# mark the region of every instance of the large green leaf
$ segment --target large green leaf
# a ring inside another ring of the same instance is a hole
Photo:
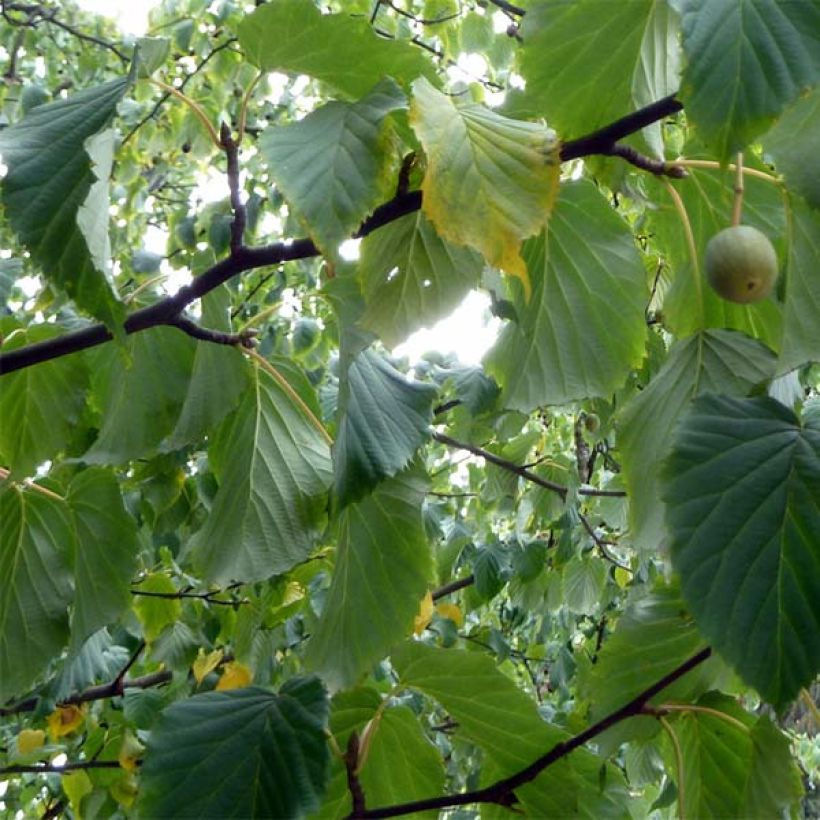
[[[365,94],[385,76],[391,76],[403,85],[407,85],[418,76],[436,77],[432,65],[417,48],[406,42],[391,41],[378,37],[364,17],[354,17],[343,14],[323,15],[311,0],[277,0],[263,6],[245,17],[238,27],[239,41],[249,61],[266,71],[281,71],[312,76],[351,97],[357,98]]]
[[[820,6],[815,2],[781,2],[777,0],[737,0],[717,3],[712,0],[680,0],[683,46],[688,62],[684,72],[681,93],[688,117],[721,159],[727,159],[767,129],[784,108],[820,79]]]
[[[559,170],[558,142],[553,132],[542,125],[509,119],[477,104],[455,105],[452,98],[438,91],[423,78],[414,83],[411,122],[424,148],[428,163],[423,183],[423,209],[441,237],[458,245],[467,245],[481,252],[489,263],[521,278],[528,288],[527,270],[519,252],[521,241],[539,232],[548,218],[557,190]]]
[[[102,422],[98,438],[82,458],[88,463],[114,464],[155,453],[163,440],[174,428],[187,393],[196,344],[191,337],[174,328],[157,327],[128,336],[124,352],[110,344],[95,351],[89,362],[92,372],[92,393],[102,414]]]
[[[740,333],[722,330],[710,330],[675,343],[662,367],[646,388],[633,398],[624,409],[620,417],[619,436],[623,468],[630,500],[630,517],[633,542],[641,549],[656,550],[664,540],[663,507],[659,500],[658,477],[660,462],[669,451],[673,427],[690,400],[702,392],[719,390],[729,395],[746,395],[755,386],[772,377],[775,365],[775,356],[760,343]]]
[[[29,476],[45,460],[55,458],[69,443],[84,406],[89,379],[84,357],[72,356],[41,363],[3,376],[0,391],[0,453],[4,464],[16,476]],[[11,334],[3,346],[4,353],[28,344],[42,342],[59,334],[53,325],[35,325],[25,330],[20,329]]]
[[[800,771],[792,757],[789,741],[772,723],[766,715],[754,718],[740,707],[735,699],[715,692],[702,697],[694,707],[703,711],[688,711],[671,721],[671,728],[680,743],[683,772],[677,772],[679,812],[681,816],[764,818],[784,816],[789,808],[795,805],[803,793]]]
[[[329,444],[292,388],[287,389],[269,373],[257,365],[250,386],[238,408],[225,422],[215,436],[210,452],[211,462],[220,486],[207,521],[190,545],[194,560],[208,579],[219,582],[237,579],[245,581],[260,580],[285,572],[308,556],[323,520],[331,476]]]
[[[497,668],[493,660],[485,654],[435,648],[418,643],[406,643],[393,653],[392,660],[402,684],[422,692],[438,701],[458,725],[457,734],[483,749],[487,758],[482,779],[486,783],[491,779],[509,776],[525,768],[569,736],[565,731],[547,723],[540,717],[535,703]],[[579,811],[583,801],[595,802],[611,772],[601,777],[601,760],[583,748],[545,769],[534,781],[516,789],[516,795],[531,816],[542,818],[570,816]]]
[[[175,450],[187,444],[197,443],[210,433],[237,404],[247,383],[247,366],[241,353],[234,347],[199,340],[196,345],[190,380],[185,398],[173,431],[163,446]],[[202,326],[224,332],[230,332],[230,293],[225,285],[207,294],[202,300]]]
[[[62,501],[34,490],[6,483],[0,486],[0,703],[22,693],[63,649],[68,639],[68,617],[67,608],[71,598],[71,586],[68,557],[74,537],[67,507]]]
[[[100,468],[90,468],[79,473],[71,482],[66,499],[70,508],[77,536],[76,545],[72,555],[75,587],[71,626],[72,648],[78,649],[85,639],[99,628],[115,621],[131,602],[129,586],[137,568],[136,522],[126,511],[115,474]]]
[[[789,187],[804,196],[812,207],[820,209],[820,163],[816,160],[820,153],[820,88],[816,88],[813,92],[800,99],[784,113],[772,129],[763,136],[762,141],[765,150],[774,160],[778,169],[784,176]]]
[[[754,304],[742,305],[721,299],[707,283],[702,262],[708,241],[721,230],[729,226],[732,209],[734,180],[732,171],[689,169],[689,177],[674,183],[686,211],[694,238],[696,260],[692,256],[685,226],[670,196],[661,183],[650,180],[648,184],[659,207],[649,214],[648,221],[663,259],[675,274],[672,286],[664,296],[662,316],[665,326],[679,337],[710,327],[723,327],[739,330],[762,341],[774,350],[779,348],[783,331],[780,305],[774,296]],[[743,223],[757,228],[777,244],[787,236],[786,213],[780,190],[768,181],[746,175],[744,180]]]
[[[818,260],[820,256],[820,213],[810,210],[796,199],[792,213],[789,255],[784,310],[783,336],[778,371],[783,372],[809,361],[820,361],[820,276],[818,272]]]
[[[68,98],[32,108],[24,119],[0,132],[0,154],[9,171],[2,181],[2,199],[11,226],[47,279],[63,289],[79,306],[114,329],[120,325],[125,315],[123,306],[118,302],[106,277],[108,260],[103,258],[107,240],[106,226],[108,215],[107,183],[111,156],[105,146],[88,140],[103,130],[112,119],[129,83],[126,77],[96,87],[85,89]],[[91,155],[92,149],[100,165],[96,167]]]
[[[650,48],[667,49],[667,39],[656,36],[657,17],[664,13],[654,7],[667,5],[656,0],[631,0],[627,3],[614,3],[607,0],[577,0],[571,3],[538,0],[528,10],[521,27],[522,41],[521,72],[526,81],[526,89],[518,100],[513,97],[514,108],[532,116],[543,116],[565,138],[589,132],[604,124],[623,116],[633,108],[633,85],[638,83],[641,93],[649,91],[648,84],[643,84],[639,72],[647,70],[649,60],[653,63],[645,78],[654,90],[671,93],[675,88],[665,89],[659,65],[669,59],[659,51],[655,56],[650,53]]]
[[[519,309],[519,322],[509,322],[488,358],[487,367],[505,389],[502,399],[507,406],[527,412],[542,404],[561,404],[581,398],[607,395],[623,383],[630,370],[642,360],[646,335],[644,311],[647,298],[646,275],[627,225],[621,220],[589,182],[564,186],[546,233],[526,243],[524,252],[534,289],[532,300]]]
[[[614,633],[604,643],[582,689],[583,694],[590,704],[590,718],[596,721],[616,711],[705,647],[706,643],[685,606],[676,587],[658,584],[649,594],[636,595],[618,622]],[[694,669],[658,695],[653,702],[688,701],[707,690],[714,678],[714,662],[710,661]],[[605,749],[613,749],[626,739],[651,736],[661,730],[657,720],[651,717],[636,717],[615,726],[599,740]]]
[[[455,246],[443,239],[420,210],[387,225],[366,237],[362,244],[358,270],[367,307],[361,321],[362,325],[372,330],[390,347],[397,345],[421,326],[429,325],[449,314],[479,281],[483,266],[482,257],[470,248]]]
[[[338,548],[335,570],[321,619],[308,645],[307,663],[323,675],[331,687],[338,688],[351,684],[367,669],[368,665],[383,656],[410,631],[432,573],[432,560],[422,522],[421,508],[426,482],[412,471],[381,483],[372,494],[346,507],[339,516],[336,539]]]
[[[320,682],[314,677],[295,677],[286,682],[277,694],[258,687],[201,694],[168,706],[149,735],[144,763],[140,771],[140,813],[146,817],[218,817],[295,818],[317,808],[326,783],[329,752],[325,734],[328,707],[326,695]]]
[[[779,708],[790,701],[820,671],[820,430],[801,426],[790,410],[769,397],[744,399],[708,394],[697,398],[677,429],[674,444],[662,474],[663,497],[666,502],[673,564],[680,574],[684,596],[711,644],[733,664],[743,679]]]
[[[432,418],[432,403],[437,391],[434,386],[408,379],[372,350],[368,349],[360,353],[352,362],[343,378],[340,400],[340,417],[337,437],[333,450],[336,496],[340,507],[359,499],[385,478],[393,476],[406,466],[422,443],[427,439]]]
[[[395,185],[394,163],[386,117],[391,111],[406,107],[406,98],[397,85],[389,78],[379,83],[369,95],[354,103],[331,101],[296,123],[267,129],[260,138],[260,147],[274,181],[325,254],[335,258],[340,244],[353,234],[363,220],[376,206],[389,197]]]

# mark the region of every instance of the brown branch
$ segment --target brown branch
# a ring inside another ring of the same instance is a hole
[[[281,242],[266,246],[239,248],[196,278],[193,283],[180,289],[176,294],[131,314],[124,323],[125,334],[138,332],[160,325],[167,325],[179,316],[185,307],[235,276],[250,270],[321,255],[311,239],[303,238],[289,243]],[[606,154],[619,139],[683,108],[671,95],[656,102],[584,137],[564,143],[561,149],[561,159],[565,161],[593,154]],[[103,324],[96,324],[75,332],[0,354],[0,374],[5,374],[107,342],[114,337]],[[364,222],[354,236],[360,238],[393,221],[420,208],[422,200],[421,191],[414,191],[385,202]],[[604,492],[586,493],[581,494],[614,494]]]
[[[204,592],[195,592],[188,588],[173,592],[144,591],[137,589],[130,589],[130,595],[172,600],[187,599],[199,600],[216,605],[233,606],[242,605],[249,602],[245,599],[238,599],[234,598],[227,600],[216,597],[243,586],[243,582],[235,582],[221,589]]]
[[[543,478],[528,470],[481,447],[457,440],[445,434],[434,432],[431,436],[441,443],[457,449],[461,449],[483,458],[494,465],[513,473],[527,480],[566,498],[568,491],[568,487]],[[625,497],[626,493],[620,490],[603,490],[583,487],[578,490],[579,495],[598,497]]]
[[[351,813],[350,818],[385,818],[476,803],[488,803],[509,806],[515,803],[514,790],[535,779],[544,770],[621,721],[643,714],[645,705],[663,690],[705,661],[711,654],[711,649],[707,647],[672,671],[622,707],[568,740],[561,742],[523,769],[486,787],[453,795],[447,795],[380,808]]]
[[[454,592],[472,585],[475,581],[475,575],[471,574],[460,579],[448,583],[432,591],[431,596],[434,602]]]
[[[511,15],[522,16],[526,15],[526,10],[511,3],[506,0],[489,0],[490,3],[495,6]]]
[[[220,141],[224,149],[227,159],[227,175],[230,194],[230,201],[234,216],[231,226],[230,248],[233,254],[243,246],[243,240],[246,223],[246,215],[245,206],[242,200],[240,185],[240,172],[238,160],[238,143],[233,139],[229,126],[223,122],[220,131]]]
[[[355,731],[350,735],[344,757],[344,761],[346,770],[348,789],[351,795],[352,811],[354,815],[359,815],[366,811],[365,795],[361,784],[358,777],[359,755],[359,737]]]
[[[251,349],[255,343],[256,330],[250,329],[237,333],[229,333],[202,327],[190,319],[184,316],[180,316],[166,323],[169,326],[176,327],[197,340],[231,346],[239,346]]]
[[[641,169],[659,176],[667,176],[678,179],[687,177],[688,173],[684,167],[668,163],[664,161],[646,156],[630,146],[616,142],[606,154],[612,156],[616,156]]]
[[[9,774],[42,773],[62,773],[86,769],[115,769],[120,768],[120,763],[116,760],[91,760],[72,763],[67,763],[63,765],[57,765],[45,763],[39,764],[17,764],[4,767],[0,767],[0,776]]]

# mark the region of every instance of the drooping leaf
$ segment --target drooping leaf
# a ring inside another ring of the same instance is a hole
[[[742,396],[772,376],[775,368],[775,357],[766,347],[742,334],[724,330],[710,330],[675,343],[662,367],[646,388],[632,399],[621,413],[619,439],[624,473],[630,500],[630,516],[633,542],[641,549],[655,550],[663,543],[665,532],[662,506],[659,499],[658,476],[660,463],[671,447],[671,437],[675,423],[691,399],[705,391],[719,390],[728,395]]]
[[[433,386],[408,379],[372,350],[365,350],[354,359],[343,378],[340,400],[340,417],[337,437],[333,450],[336,497],[341,507],[362,497],[384,479],[395,475],[407,465],[418,448],[428,437],[432,415],[431,406],[437,390]]]
[[[633,107],[632,87],[643,60],[648,59],[645,42],[654,24],[653,0],[631,0],[626,4],[595,0],[578,0],[572,3],[555,3],[548,0],[539,0],[528,9],[521,26],[522,47],[521,72],[526,81],[526,91],[512,104],[525,115],[545,117],[564,139],[589,132],[628,113]],[[654,44],[659,48],[666,44],[660,39]],[[606,88],[606,94],[600,94],[600,88]]]
[[[817,35],[820,25],[820,6],[813,2],[779,2],[775,0],[740,0],[730,3],[715,3],[708,0],[680,0],[683,49],[687,58],[681,90],[687,113],[703,138],[722,160],[728,159],[767,129],[777,115],[803,92],[820,80],[820,52]]]
[[[402,684],[422,692],[438,701],[454,721],[458,723],[457,734],[483,749],[487,758],[483,779],[484,783],[519,772],[569,736],[565,731],[547,723],[541,718],[533,701],[497,668],[490,656],[453,649],[437,649],[418,643],[406,643],[393,653],[392,660]],[[577,750],[571,757],[562,759],[545,769],[535,780],[516,789],[516,795],[530,815],[544,818],[565,817],[578,809],[584,800],[594,802],[602,794],[601,761],[585,750]]]
[[[68,444],[81,415],[88,385],[88,373],[85,361],[82,357],[72,356],[45,362],[4,375],[0,395],[0,451],[4,465],[16,476],[23,477],[32,475],[36,467],[48,459],[54,459]],[[3,347],[4,352],[52,338],[59,333],[53,325],[34,325],[25,330],[21,329],[11,335]]]
[[[798,801],[803,792],[800,771],[791,756],[789,740],[765,715],[755,718],[740,707],[735,699],[718,693],[710,693],[698,700],[695,707],[705,711],[687,711],[672,721],[671,726],[680,744],[683,771],[672,775],[678,780],[679,812],[695,817],[734,817],[763,818],[781,815]]]
[[[208,579],[218,582],[239,579],[245,581],[265,579],[288,570],[309,554],[326,508],[326,494],[331,478],[329,444],[291,388],[287,390],[274,377],[257,365],[251,379],[251,384],[238,408],[223,424],[215,436],[211,449],[211,461],[220,486],[207,521],[194,538],[190,548],[193,559]]]
[[[227,692],[208,692],[173,704],[163,712],[149,737],[144,763],[140,772],[139,810],[145,817],[262,817],[295,818],[317,808],[325,786],[329,753],[324,731],[328,708],[326,695],[318,678],[296,676],[285,683],[277,694],[255,686]]]
[[[386,117],[391,111],[406,107],[406,98],[394,81],[388,78],[380,82],[367,96],[354,103],[331,101],[296,123],[267,129],[260,138],[260,148],[267,162],[272,177],[323,252],[335,258],[339,244],[353,234],[363,220],[378,204],[389,198],[396,183]]]
[[[92,373],[92,392],[102,411],[102,425],[97,439],[82,458],[85,462],[95,464],[116,464],[134,458],[154,455],[162,441],[174,428],[187,392],[196,344],[191,337],[174,328],[156,327],[128,336],[124,352],[110,345],[99,348],[88,358]]]
[[[361,321],[363,326],[372,330],[390,347],[397,345],[415,330],[431,324],[449,314],[479,281],[483,265],[482,257],[470,248],[452,245],[438,234],[431,223],[421,211],[407,215],[369,235],[363,242],[358,270],[367,306]]]
[[[547,232],[525,243],[524,252],[534,290],[531,301],[520,309],[518,322],[509,322],[489,356],[486,366],[504,388],[504,405],[527,412],[542,404],[561,404],[583,398],[608,395],[621,384],[643,356],[646,333],[644,313],[646,301],[646,276],[627,225],[617,216],[589,182],[564,186]]]
[[[782,344],[778,365],[778,372],[783,372],[810,361],[820,361],[820,322],[816,320],[820,314],[820,277],[818,273],[817,261],[820,256],[820,212],[810,210],[795,200],[792,216],[785,300]]]
[[[740,399],[708,393],[696,399],[678,427],[662,476],[673,563],[681,578],[682,589],[703,633],[744,679],[778,708],[786,704],[820,671],[820,432],[810,427],[802,428],[792,412],[769,397]]]
[[[249,61],[265,71],[280,71],[311,76],[353,98],[361,97],[385,76],[391,76],[404,86],[419,76],[434,78],[434,69],[417,48],[406,42],[391,41],[378,37],[364,17],[355,17],[344,14],[323,15],[310,0],[279,0],[264,5],[245,17],[238,27],[239,41]]]
[[[113,473],[100,468],[90,468],[77,474],[70,484],[66,498],[78,537],[73,555],[74,587],[74,605],[71,618],[72,648],[79,648],[85,639],[99,628],[115,621],[131,602],[129,586],[137,567],[136,522],[125,510],[119,485]]]
[[[108,205],[106,194],[108,174],[104,167],[96,169],[85,142],[106,128],[129,84],[128,78],[120,78],[98,86],[85,89],[67,98],[35,107],[20,121],[0,132],[0,154],[9,170],[2,182],[2,198],[11,226],[47,279],[65,291],[80,307],[115,330],[125,317],[124,308],[117,300],[106,276],[108,259],[100,259],[108,238],[91,232],[95,222],[99,229],[107,219]],[[86,205],[85,230],[78,222],[79,210]]]
[[[783,174],[789,187],[802,195],[813,208],[820,208],[820,164],[815,160],[820,152],[820,88],[816,88],[813,92],[800,99],[784,113],[774,126],[762,138],[764,150],[773,158],[779,171]]]
[[[373,493],[358,502],[349,505],[340,513],[337,529],[338,550],[334,574],[321,619],[308,645],[307,664],[319,672],[333,689],[351,685],[370,664],[385,654],[410,631],[432,571],[432,561],[421,519],[421,504],[426,483],[412,471],[380,483]]]
[[[664,325],[680,338],[711,326],[739,330],[762,341],[774,350],[779,348],[783,331],[781,307],[774,296],[745,306],[719,298],[707,282],[703,266],[706,245],[713,236],[730,225],[733,197],[733,171],[691,168],[687,178],[674,183],[686,211],[694,239],[695,259],[687,239],[687,231],[669,193],[653,180],[649,184],[660,206],[647,216],[655,241],[674,274],[672,285],[664,297],[662,311]],[[743,224],[755,227],[777,244],[786,234],[786,214],[782,197],[776,186],[765,180],[746,175],[744,179]]]
[[[196,344],[190,380],[185,398],[173,431],[165,443],[167,449],[176,449],[202,440],[237,404],[248,380],[246,365],[241,354],[233,347],[199,340]],[[223,286],[206,295],[202,300],[202,326],[224,332],[231,332],[229,315],[230,292]]]
[[[37,491],[5,483],[0,488],[0,701],[4,702],[22,693],[45,669],[53,657],[59,654],[68,640],[68,605],[71,599],[71,588],[68,557],[74,538],[67,507],[62,501]]]
[[[521,241],[541,231],[548,217],[557,192],[559,171],[558,142],[553,132],[542,125],[509,119],[479,105],[469,104],[458,106],[423,78],[414,83],[411,122],[424,148],[428,164],[423,183],[423,210],[441,237],[457,245],[467,245],[481,252],[488,262],[521,279],[527,292],[529,287],[526,266],[519,253]]]

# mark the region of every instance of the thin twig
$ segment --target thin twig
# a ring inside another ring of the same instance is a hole
[[[585,515],[579,514],[580,520],[600,552],[603,558],[617,567],[631,574],[634,572],[630,567],[621,562],[610,553],[604,541],[597,536],[594,529]]]
[[[685,168],[678,164],[668,163],[664,161],[646,156],[630,146],[617,143],[606,153],[611,156],[616,156],[639,168],[650,172],[658,176],[668,176],[674,178],[685,178],[688,174]]]
[[[232,138],[230,128],[222,122],[219,139],[227,158],[227,175],[230,194],[230,201],[233,214],[230,243],[231,253],[235,253],[242,248],[246,221],[246,211],[241,195],[240,172],[238,160],[238,147],[239,143]]]
[[[202,327],[190,319],[184,316],[179,316],[167,322],[168,326],[176,327],[195,339],[217,344],[247,348],[252,348],[255,343],[255,330],[248,330],[237,333],[230,333]]]
[[[432,591],[431,596],[433,601],[435,602],[457,591],[472,585],[475,581],[475,576],[471,574],[463,578],[452,581]]]
[[[359,759],[359,740],[358,735],[355,731],[350,734],[344,759],[346,769],[348,789],[351,796],[352,810],[354,814],[360,814],[366,811],[365,795],[361,784],[358,777]]]
[[[216,605],[235,606],[249,603],[248,599],[240,599],[232,598],[227,600],[218,597],[244,585],[240,582],[235,582],[221,589],[202,592],[196,592],[189,589],[185,589],[172,592],[159,592],[135,589],[129,589],[130,593],[135,596],[148,597],[164,599],[190,599],[199,600]]]
[[[734,226],[739,226],[741,222],[744,190],[743,163],[743,153],[738,151],[736,163],[736,170],[733,207],[731,225]]]
[[[86,769],[115,769],[120,768],[119,760],[89,760],[80,762],[57,765],[49,763],[33,764],[18,764],[0,767],[0,776],[10,774],[23,774],[27,773],[38,774],[62,773]]]

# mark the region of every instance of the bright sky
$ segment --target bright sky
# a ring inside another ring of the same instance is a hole
[[[394,350],[397,355],[407,356],[412,364],[418,361],[423,353],[434,349],[443,353],[453,352],[464,364],[477,364],[495,340],[502,322],[489,314],[489,298],[483,292],[473,291],[451,315],[431,328],[420,330]],[[157,4],[158,0],[77,0],[81,7],[114,19],[124,33],[140,35],[146,32],[149,11]],[[457,70],[464,73],[463,79],[469,80],[482,73],[486,65],[479,55],[461,55]],[[224,195],[223,180],[203,179],[197,192],[204,200],[221,199]],[[155,230],[146,240],[146,249],[164,254],[167,238],[164,233]],[[179,281],[167,282],[170,292],[185,284],[187,277],[181,277]]]

